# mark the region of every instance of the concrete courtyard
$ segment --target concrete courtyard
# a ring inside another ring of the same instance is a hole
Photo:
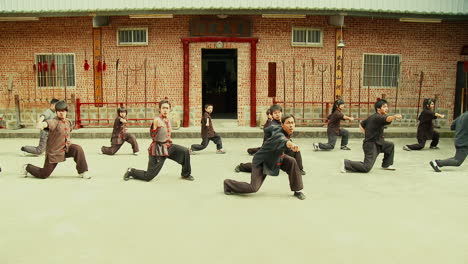
[[[250,174],[234,172],[235,164],[252,160],[245,149],[261,145],[261,139],[247,138],[227,138],[223,140],[227,154],[217,156],[212,142],[206,150],[191,156],[193,183],[180,179],[180,166],[169,159],[160,174],[151,182],[123,181],[122,176],[127,167],[146,168],[149,138],[139,139],[141,156],[132,156],[128,143],[114,157],[98,154],[101,146],[110,144],[108,139],[73,139],[74,143],[79,144],[84,148],[92,180],[78,178],[72,158],[60,164],[49,179],[22,178],[19,173],[23,164],[30,163],[42,166],[45,157],[22,157],[19,150],[22,145],[36,145],[38,139],[1,139],[0,160],[2,167],[0,178],[0,264],[42,263],[309,263],[393,263],[445,263],[449,264],[468,263],[468,161],[460,167],[443,168],[443,173],[435,173],[428,164],[431,159],[452,157],[454,153],[453,139],[447,138],[441,139],[440,150],[402,151],[402,145],[416,142],[413,138],[390,138],[396,145],[395,164],[397,171],[385,171],[380,168],[381,154],[370,174],[339,173],[339,164],[342,159],[363,160],[362,139],[350,139],[351,151],[313,152],[312,143],[326,139],[300,138],[294,140],[301,146],[306,174],[303,178],[307,199],[302,202],[291,195],[286,174],[282,172],[278,177],[268,177],[259,192],[251,195],[227,196],[223,194],[222,184],[225,177],[248,181]],[[197,139],[174,139],[175,143],[185,146],[201,141]]]

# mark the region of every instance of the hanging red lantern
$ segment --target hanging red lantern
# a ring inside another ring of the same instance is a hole
[[[44,61],[43,66],[43,70],[44,72],[48,72],[48,66],[47,61]]]
[[[38,62],[38,72],[42,72],[42,62]]]
[[[102,65],[101,61],[98,61],[97,67],[97,71],[100,72],[102,71]]]
[[[55,71],[56,69],[55,61],[53,60],[52,59],[51,66],[50,67],[51,71]]]
[[[88,60],[85,60],[84,66],[84,70],[87,71],[89,70],[90,66],[88,62]]]
[[[102,65],[102,71],[106,71],[107,67],[105,60]]]

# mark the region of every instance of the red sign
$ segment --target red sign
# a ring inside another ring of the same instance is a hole
[[[250,21],[242,20],[210,19],[212,20],[192,20],[190,23],[190,36],[212,36],[235,37],[251,37],[251,32]]]

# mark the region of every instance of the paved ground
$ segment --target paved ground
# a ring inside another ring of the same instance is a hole
[[[458,168],[447,168],[441,173],[434,173],[427,163],[430,159],[451,157],[454,151],[452,139],[441,139],[440,150],[425,150],[418,152],[405,152],[400,147],[406,143],[412,143],[415,139],[392,139],[396,144],[396,172],[384,171],[379,168],[381,156],[370,174],[340,174],[337,161],[346,158],[359,160],[363,158],[359,139],[350,140],[351,151],[313,152],[310,138],[296,139],[301,144],[307,174],[304,178],[306,200],[301,201],[293,197],[289,189],[286,174],[268,178],[258,193],[244,196],[227,196],[222,193],[222,181],[226,178],[249,180],[249,174],[237,174],[232,170],[237,163],[251,160],[244,149],[260,145],[260,139],[224,139],[227,155],[215,155],[212,143],[205,151],[191,157],[195,182],[180,181],[180,165],[168,160],[159,177],[151,182],[123,181],[121,177],[128,166],[146,169],[147,155],[132,156],[130,146],[124,146],[118,155],[111,157],[98,154],[100,146],[108,143],[108,139],[77,139],[73,141],[84,147],[90,169],[91,180],[78,179],[72,159],[60,164],[50,178],[45,180],[19,177],[19,170],[24,163],[43,164],[43,157],[21,157],[18,150],[22,144],[37,144],[36,139],[1,139],[0,159],[3,171],[0,175],[0,264],[43,263],[290,263],[425,263],[468,263],[468,162]],[[176,143],[187,146],[192,143],[199,143],[198,139],[178,139]],[[142,152],[147,148],[150,140],[139,140]]]

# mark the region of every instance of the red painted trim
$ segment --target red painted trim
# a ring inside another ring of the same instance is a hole
[[[219,41],[226,42],[247,42],[251,44],[251,58],[250,62],[251,66],[250,77],[251,86],[250,93],[251,97],[250,104],[251,102],[250,126],[255,127],[256,125],[256,43],[258,42],[258,38],[230,37],[190,37],[186,38],[181,38],[183,45],[184,61],[183,102],[184,106],[183,107],[184,111],[183,116],[183,127],[189,127],[189,101],[190,97],[189,95],[190,75],[189,58],[190,54],[189,49],[189,44],[193,42],[215,42]]]

